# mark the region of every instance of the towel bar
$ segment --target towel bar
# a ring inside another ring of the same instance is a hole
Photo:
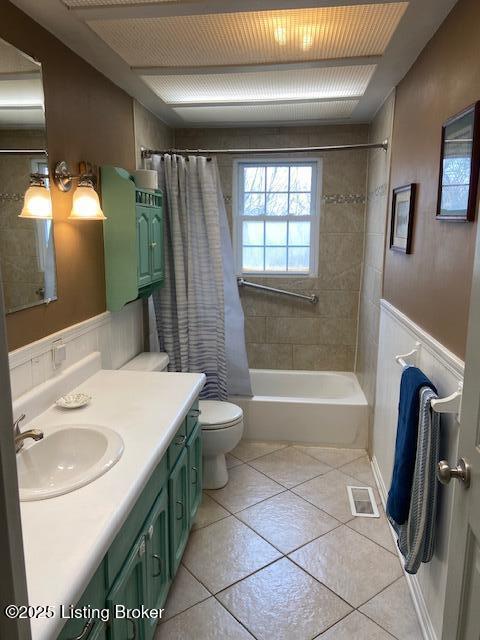
[[[417,358],[421,344],[419,342],[415,342],[415,347],[409,352],[405,354],[396,355],[395,358],[396,362],[404,368],[408,366],[413,366],[417,363]],[[409,359],[413,360],[410,362],[407,360]]]

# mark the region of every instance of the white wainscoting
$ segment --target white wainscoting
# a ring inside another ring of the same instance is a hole
[[[117,369],[144,349],[142,301],[139,300],[125,306],[120,312],[106,312],[74,325],[13,351],[9,353],[10,374],[13,400],[35,387],[55,377],[66,369],[94,352],[101,352],[102,367],[108,369]],[[66,359],[58,367],[54,367],[52,355],[52,345],[60,340],[66,346]]]
[[[385,502],[393,467],[398,409],[399,387],[402,370],[395,360],[395,355],[407,353],[414,348],[417,341],[421,344],[416,364],[420,367],[436,386],[441,397],[449,395],[458,389],[458,384],[463,381],[464,363],[388,302],[382,299],[381,308],[373,438],[373,456],[372,463],[382,497]],[[423,565],[415,576],[406,575],[426,639],[431,640],[440,640],[442,633],[444,604],[445,600],[449,533],[452,510],[453,487],[440,485],[437,524],[436,550],[431,562]],[[456,463],[458,446],[458,423],[455,416],[444,414],[441,418],[441,458]]]

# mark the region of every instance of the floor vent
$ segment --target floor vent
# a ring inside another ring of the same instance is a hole
[[[363,486],[347,486],[348,495],[351,511],[353,516],[375,518],[379,518],[379,513],[372,488]]]

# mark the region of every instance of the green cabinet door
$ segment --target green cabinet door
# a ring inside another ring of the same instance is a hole
[[[163,279],[164,275],[163,235],[163,220],[161,210],[157,209],[152,209],[150,212],[150,229],[151,263],[151,270],[152,282],[156,282]]]
[[[186,448],[184,448],[175,465],[170,475],[168,484],[169,490],[170,530],[170,575],[173,578],[178,568],[187,542],[190,522],[189,515],[188,464],[188,457]]]
[[[168,495],[165,487],[156,500],[145,526],[146,538],[146,560],[147,594],[146,606],[150,609],[160,609],[165,602],[170,584],[169,553],[168,510]],[[146,640],[153,638],[158,621],[154,618],[146,618],[145,623]]]
[[[151,249],[150,232],[150,213],[149,208],[137,206],[136,213],[137,236],[138,258],[138,284],[139,288],[150,284],[152,280],[151,273],[150,253]]]
[[[144,623],[141,619],[134,619],[128,616],[126,609],[141,608],[146,599],[146,542],[143,534],[137,541],[133,547],[120,573],[107,597],[107,606],[110,612],[109,640],[145,640]],[[123,614],[115,616],[116,612]]]
[[[202,451],[201,426],[199,422],[187,442],[189,477],[189,514],[190,522],[193,522],[202,498]]]
[[[102,609],[105,605],[105,566],[103,561],[93,577],[76,606],[79,609],[87,608],[91,610],[97,608]],[[105,626],[102,621],[98,619],[78,618],[72,618],[68,620],[58,636],[58,640],[76,640],[79,636],[84,640],[93,640],[99,631],[98,627]]]

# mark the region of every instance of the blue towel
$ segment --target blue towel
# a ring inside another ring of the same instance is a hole
[[[387,513],[390,519],[400,525],[407,521],[409,513],[414,472],[416,459],[420,402],[420,390],[424,387],[428,387],[436,393],[436,388],[420,369],[413,367],[408,367],[403,370],[401,381],[394,465],[391,484],[387,502]]]

